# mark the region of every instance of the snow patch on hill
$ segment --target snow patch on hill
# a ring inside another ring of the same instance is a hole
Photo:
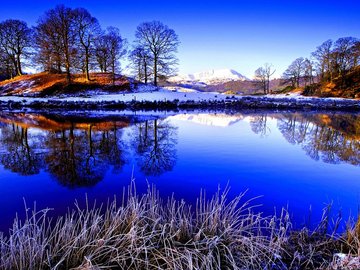
[[[201,72],[190,74],[183,75],[179,75],[169,78],[169,82],[175,83],[194,84],[214,85],[224,83],[231,81],[238,81],[238,80],[242,81],[249,80],[245,76],[232,69],[220,69],[218,70],[212,70]]]

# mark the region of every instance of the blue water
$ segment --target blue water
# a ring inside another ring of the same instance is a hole
[[[219,188],[230,187],[229,199],[247,190],[246,198],[261,196],[255,200],[256,210],[269,216],[283,207],[288,207],[295,227],[312,224],[320,219],[322,209],[331,202],[334,218],[340,211],[344,220],[358,214],[360,187],[360,137],[359,116],[350,114],[320,113],[308,113],[245,112],[228,115],[224,113],[213,114],[195,113],[163,115],[159,113],[155,114],[129,113],[120,117],[121,111],[118,115],[90,114],[85,118],[77,118],[73,116],[9,113],[0,113],[0,230],[7,232],[16,213],[23,217],[25,206],[32,209],[35,201],[37,209],[52,208],[55,216],[63,213],[73,206],[75,200],[85,201],[85,193],[90,200],[104,202],[115,195],[120,195],[133,176],[136,180],[138,192],[145,191],[147,183],[154,183],[163,197],[174,196],[193,203],[204,188],[209,197]]]

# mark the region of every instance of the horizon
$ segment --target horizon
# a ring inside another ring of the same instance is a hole
[[[86,4],[79,0],[73,1],[37,1],[29,2],[20,0],[15,8],[9,3],[3,3],[0,15],[0,21],[8,19],[18,19],[26,21],[29,26],[34,26],[39,17],[43,15],[46,11],[60,4],[71,7],[83,7],[99,20],[102,27],[114,26],[119,28],[122,35],[131,45],[137,25],[144,21],[159,20],[175,30],[181,42],[178,51],[179,67],[179,74],[188,74],[210,70],[227,69],[232,69],[251,79],[254,75],[254,71],[265,63],[272,63],[276,71],[274,77],[278,78],[292,61],[299,57],[308,57],[323,42],[329,39],[335,40],[341,37],[349,36],[360,37],[359,23],[357,15],[360,11],[360,3],[344,0],[340,6],[337,1],[318,1],[314,4],[307,0],[300,3],[290,3],[283,1],[258,1],[256,6],[250,1],[223,1],[219,3],[210,3],[203,1],[190,2],[189,0],[169,4],[162,0],[154,1],[150,3],[143,1],[129,1],[121,2],[109,0],[100,2],[88,1]]]

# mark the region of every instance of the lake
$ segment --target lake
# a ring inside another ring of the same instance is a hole
[[[85,193],[90,201],[105,202],[116,195],[120,196],[133,177],[139,193],[144,192],[149,184],[155,184],[163,198],[171,196],[194,203],[202,188],[209,196],[219,189],[230,187],[229,199],[247,190],[246,198],[259,197],[254,202],[257,206],[254,210],[270,215],[284,207],[288,208],[295,227],[312,224],[320,219],[322,209],[329,203],[333,204],[332,211],[334,218],[340,212],[344,220],[358,215],[360,188],[360,115],[334,112],[294,112],[248,111],[229,114],[196,112],[176,113],[148,112],[119,112],[40,113],[0,112],[0,231],[8,231],[16,214],[23,218],[26,207],[31,208],[36,204],[36,209],[53,208],[53,216],[65,213],[69,207],[73,207],[75,200],[85,202]]]

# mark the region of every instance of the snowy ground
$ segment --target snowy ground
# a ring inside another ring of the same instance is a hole
[[[218,100],[225,99],[227,96],[223,94],[215,93],[208,93],[192,91],[193,92],[184,92],[182,89],[178,90],[164,89],[162,88],[157,91],[140,92],[119,94],[96,95],[89,97],[69,97],[65,100],[72,101],[86,101],[84,102],[93,101],[120,101],[127,102],[135,100],[136,101],[171,101],[176,100],[183,101],[192,100],[196,101],[211,100]]]
[[[156,88],[152,86],[141,86],[134,91],[118,94],[105,94],[99,91],[92,91],[77,97],[71,96],[62,96],[47,98],[26,97],[12,96],[0,96],[0,103],[20,103],[25,106],[31,106],[33,102],[56,103],[91,104],[121,102],[125,103],[146,101],[150,102],[157,101],[177,101],[180,103],[191,101],[195,103],[227,102],[241,102],[246,106],[254,108],[259,107],[264,107],[264,105],[270,105],[266,108],[276,108],[276,106],[299,108],[302,106],[309,106],[313,108],[338,108],[345,107],[352,108],[355,106],[356,110],[360,110],[360,101],[351,99],[339,98],[324,98],[308,97],[302,96],[298,93],[258,96],[235,96],[212,92],[202,92],[190,89],[179,87]]]
[[[173,100],[185,101],[189,100],[198,101],[221,100],[226,99],[227,95],[216,93],[207,93],[185,88],[177,87],[159,88],[157,89],[153,87],[149,86],[144,87],[133,92],[129,93],[113,94],[98,94],[96,91],[90,92],[85,96],[76,97],[66,96],[47,98],[20,97],[16,96],[0,96],[0,101],[12,101],[17,102],[30,103],[33,101],[43,101],[45,102],[53,100],[75,102],[84,102],[86,103],[102,101],[120,101],[124,102],[137,101],[175,101]]]

